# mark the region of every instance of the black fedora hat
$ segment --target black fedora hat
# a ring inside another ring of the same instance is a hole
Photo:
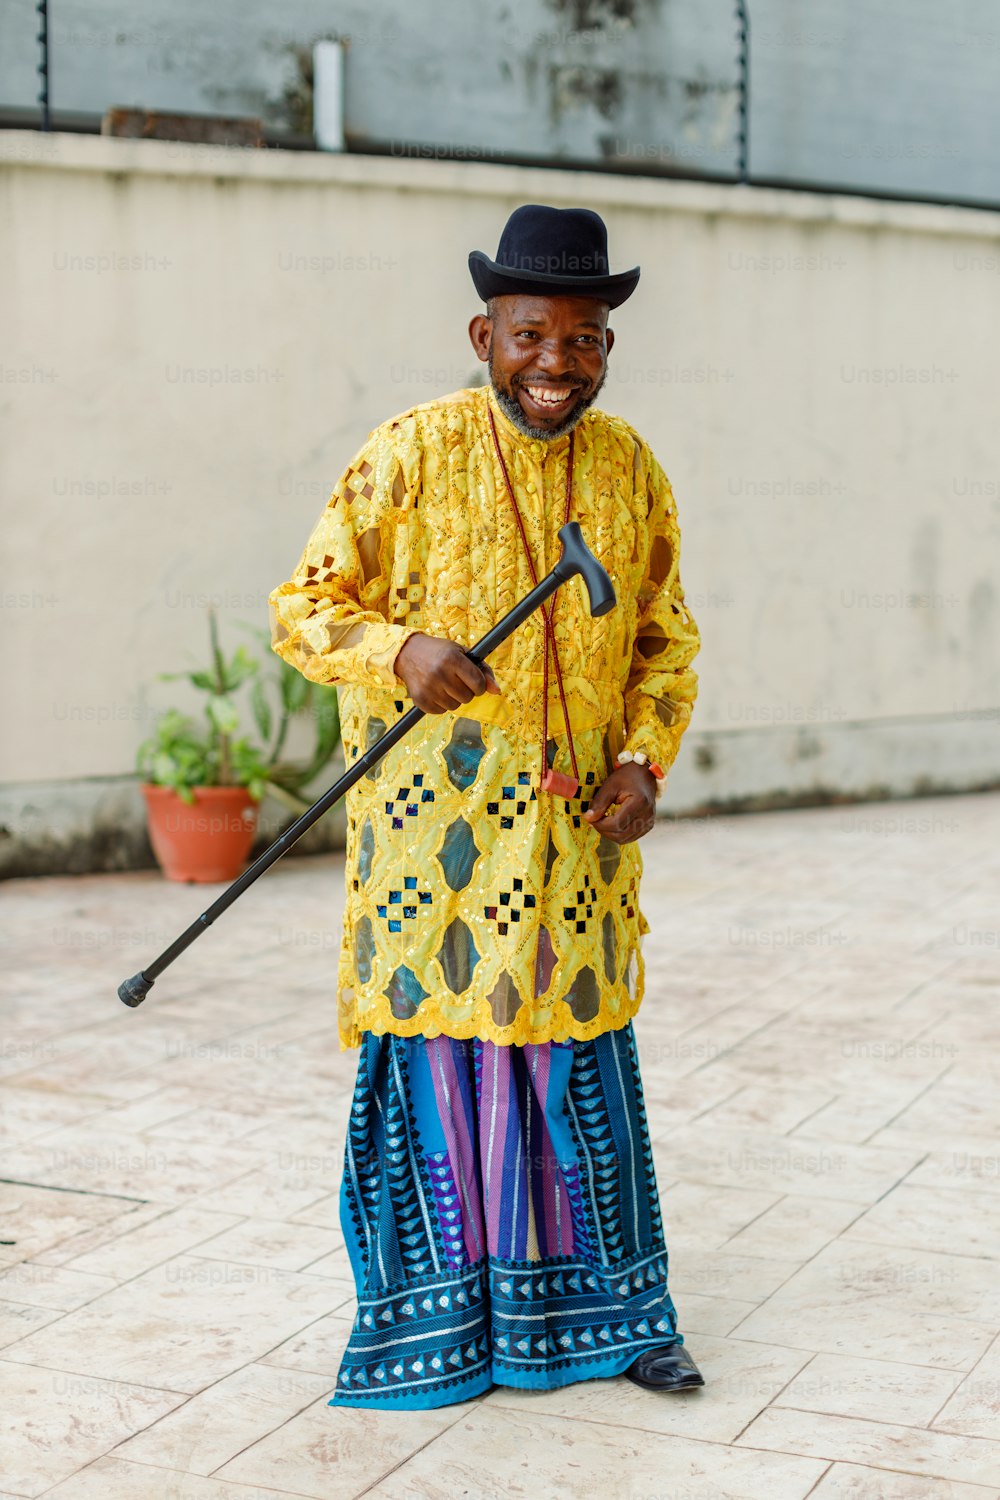
[[[528,203],[512,212],[502,233],[495,262],[479,250],[469,253],[469,267],[477,292],[483,300],[513,293],[591,297],[616,308],[634,292],[640,273],[639,267],[613,275],[609,273],[606,226],[600,216],[591,210],[576,208],[563,209]]]

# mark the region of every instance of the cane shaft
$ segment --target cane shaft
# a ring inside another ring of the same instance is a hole
[[[262,854],[247,869],[145,972],[147,978],[155,978],[209,926],[251,885],[280,858],[364,775],[425,716],[425,711],[414,705],[352,764],[350,768]],[[561,580],[550,574],[466,654],[479,665],[546,598],[558,588]]]
[[[119,994],[125,1004],[138,1005],[154,981],[263,874],[279,859],[364,775],[426,714],[415,705],[366,750],[346,772],[233,882],[221,895],[144,970],[120,986]],[[561,574],[558,565],[472,648],[465,652],[478,666],[573,573]]]
[[[358,759],[343,776],[339,779],[238,877],[195,922],[190,925],[144,972],[146,979],[154,980],[205,930],[267,870],[293,846],[315,822],[329,810],[425,713],[415,705]]]

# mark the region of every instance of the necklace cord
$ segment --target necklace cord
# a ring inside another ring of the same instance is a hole
[[[549,644],[552,648],[573,773],[579,786],[580,780],[553,624],[554,600],[549,607],[544,602],[541,607],[544,622],[543,635],[545,645],[543,667],[543,710],[541,760],[541,777],[545,776],[547,770],[548,718]],[[537,574],[528,543],[523,522],[500,445],[492,410],[487,407],[494,447],[517,522],[533,584],[538,584]],[[574,435],[571,430],[567,456],[564,524],[568,523],[571,513]]]

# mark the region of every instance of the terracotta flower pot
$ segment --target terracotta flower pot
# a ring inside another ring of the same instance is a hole
[[[209,883],[230,882],[240,874],[247,860],[256,831],[259,806],[244,787],[198,787],[193,789],[195,803],[188,805],[170,788],[144,783],[140,786],[146,802],[150,838],[154,853],[164,875],[169,879],[182,882]]]

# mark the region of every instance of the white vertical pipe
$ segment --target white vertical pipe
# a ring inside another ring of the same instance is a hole
[[[345,49],[343,41],[323,40],[313,44],[313,129],[317,148],[328,151],[344,151],[344,64]]]

